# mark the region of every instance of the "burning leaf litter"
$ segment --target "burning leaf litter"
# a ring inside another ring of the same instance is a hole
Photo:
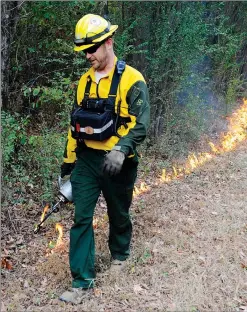
[[[141,183],[140,187],[135,186],[134,189],[133,197],[134,195],[134,197],[150,190],[150,188],[145,182],[141,182]]]
[[[48,246],[51,250],[48,252],[47,253],[47,257],[50,254],[52,254],[57,251],[62,252],[66,250],[67,246],[65,246],[65,244],[63,240],[63,226],[61,224],[57,223],[56,222],[55,229],[57,233],[58,231],[58,236],[56,242],[52,240],[49,242]]]
[[[228,118],[229,122],[228,130],[227,134],[223,135],[219,146],[217,146],[213,143],[209,141],[209,145],[211,148],[212,153],[198,153],[197,155],[194,153],[188,156],[188,158],[184,166],[180,167],[173,166],[172,172],[167,173],[167,169],[163,169],[161,175],[160,180],[167,183],[175,179],[183,177],[187,174],[192,173],[194,169],[198,168],[200,166],[209,161],[213,158],[218,155],[235,149],[238,144],[247,138],[247,99],[243,99],[243,105],[238,109]]]
[[[46,214],[49,209],[49,204],[45,204],[47,205],[45,206],[43,212],[41,216],[40,222],[42,222],[44,219]]]
[[[55,230],[59,232],[59,233],[56,244],[56,246],[60,246],[63,242],[62,240],[63,236],[63,228],[61,224],[57,223],[56,224],[55,229],[57,229]]]

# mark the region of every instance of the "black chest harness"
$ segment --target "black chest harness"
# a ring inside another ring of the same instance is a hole
[[[85,90],[84,98],[79,106],[77,104],[71,114],[71,131],[73,139],[82,140],[86,139],[100,141],[106,140],[112,136],[116,136],[120,137],[117,131],[120,126],[123,125],[127,128],[127,123],[132,120],[128,117],[120,117],[120,100],[117,107],[117,113],[115,113],[115,104],[118,86],[120,81],[121,76],[124,70],[126,65],[124,61],[118,61],[115,68],[108,98],[91,98],[89,97],[91,85],[91,79],[88,80]]]

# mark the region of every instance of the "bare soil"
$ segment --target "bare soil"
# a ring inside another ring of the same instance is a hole
[[[137,186],[144,180],[151,190],[135,196],[132,207],[132,213],[134,229],[132,245],[132,253],[125,271],[118,275],[112,275],[108,273],[110,258],[107,246],[107,238],[108,226],[104,200],[100,198],[96,211],[95,232],[97,247],[96,267],[98,272],[94,294],[80,305],[76,306],[58,301],[58,297],[62,292],[70,287],[71,281],[68,260],[69,229],[72,224],[73,207],[67,205],[50,221],[46,223],[40,234],[33,235],[33,224],[38,218],[34,208],[12,207],[12,215],[19,216],[19,228],[13,221],[12,228],[2,225],[2,260],[4,256],[8,267],[1,270],[2,284],[1,296],[2,300],[1,311],[57,311],[96,311],[113,312],[130,311],[247,311],[247,140],[234,151],[215,157],[189,175],[169,183],[160,183],[157,174],[151,170],[148,174],[141,170]],[[50,241],[56,241],[57,234],[53,226],[57,220],[64,226],[63,244],[55,249]]]

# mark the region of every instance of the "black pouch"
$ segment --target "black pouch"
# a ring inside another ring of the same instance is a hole
[[[107,110],[102,112],[94,112],[86,110],[81,107],[74,110],[71,115],[71,131],[73,139],[86,139],[90,140],[101,141],[105,140],[114,135],[115,131],[115,114],[111,110]]]
[[[102,113],[107,109],[108,101],[108,99],[98,99],[92,98],[94,99],[87,98],[85,99],[83,99],[82,104],[83,109],[88,111]]]
[[[125,61],[118,61],[115,68],[109,93],[108,98],[91,98],[89,97],[91,85],[91,80],[89,77],[85,89],[84,98],[82,101],[81,106],[77,107],[72,111],[71,118],[71,129],[72,137],[77,140],[84,139],[99,141],[103,141],[109,138],[114,135],[118,135],[116,129],[116,123],[121,125],[121,121],[119,116],[117,123],[116,121],[115,104],[117,92],[118,87],[121,76],[125,68]],[[122,120],[124,125],[126,124],[127,120]]]

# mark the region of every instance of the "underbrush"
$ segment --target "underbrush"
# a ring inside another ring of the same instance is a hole
[[[40,125],[38,129],[32,129],[31,117],[22,117],[18,114],[2,112],[2,144],[3,148],[2,167],[2,179],[3,183],[2,192],[2,198],[3,206],[18,203],[27,203],[30,199],[34,200],[38,197],[44,200],[51,200],[54,195],[54,181],[56,181],[59,174],[62,161],[64,146],[66,138],[66,133],[62,133],[55,129],[48,129]]]

